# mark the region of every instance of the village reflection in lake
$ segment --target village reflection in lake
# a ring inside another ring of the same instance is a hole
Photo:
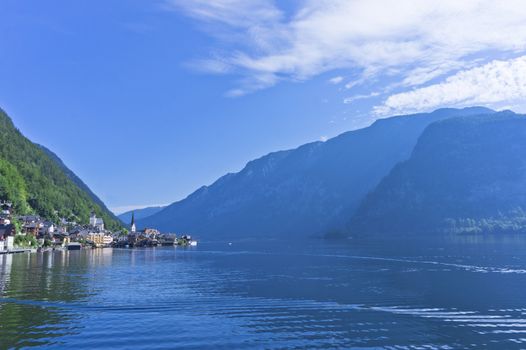
[[[526,325],[526,301],[522,295],[526,284],[526,237],[457,236],[449,238],[383,242],[306,240],[300,244],[280,241],[206,242],[194,248],[168,247],[128,249],[94,249],[0,255],[0,348],[50,345],[59,347],[128,349],[139,348],[350,348],[356,347],[455,348],[523,348]]]

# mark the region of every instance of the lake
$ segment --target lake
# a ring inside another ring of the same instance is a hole
[[[112,349],[281,349],[382,348],[393,349],[526,348],[526,237],[457,237],[451,239],[412,241],[371,242],[306,240],[302,242],[272,241],[250,242],[204,242],[194,248],[103,249],[0,256],[0,348],[19,348],[35,346],[83,349],[101,348]]]

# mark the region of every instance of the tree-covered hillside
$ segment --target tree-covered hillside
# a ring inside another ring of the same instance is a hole
[[[353,235],[364,235],[385,234],[390,235],[444,233],[473,233],[526,232],[526,117],[509,112],[501,112],[496,114],[450,119],[434,123],[425,130],[415,148],[410,159],[397,165],[390,173],[363,202],[352,220],[351,231]]]
[[[101,208],[103,212],[107,212],[113,219],[119,221],[123,222],[109,210],[104,203],[74,172],[70,170],[56,154],[42,145],[38,145],[62,170],[73,182],[73,183],[89,196],[93,201],[96,204]]]
[[[99,216],[103,218],[108,228],[113,229],[120,227],[120,223],[109,210],[94,201],[88,192],[78,186],[66,173],[62,165],[48,155],[40,146],[33,143],[23,136],[15,127],[5,112],[0,109],[0,199],[6,199],[12,201],[18,213],[28,213],[33,212],[43,217],[56,220],[60,217],[73,218],[82,223],[88,222],[90,212],[94,211]]]
[[[0,159],[0,199],[11,201],[14,205],[14,211],[21,213],[26,213],[30,210],[27,204],[27,194],[26,185],[24,180],[15,167],[4,159]]]

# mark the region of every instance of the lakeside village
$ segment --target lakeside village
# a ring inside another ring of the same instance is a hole
[[[133,214],[130,226],[130,231],[125,230],[114,232],[105,229],[103,219],[96,217],[95,213],[91,214],[88,225],[82,225],[63,219],[56,223],[43,219],[36,215],[29,215],[17,216],[12,213],[12,203],[5,201],[0,201],[0,254],[8,253],[45,251],[58,249],[63,250],[79,250],[83,248],[93,248],[116,247],[125,248],[167,246],[194,246],[198,243],[188,235],[178,236],[172,233],[161,233],[157,230],[149,228],[137,232]]]

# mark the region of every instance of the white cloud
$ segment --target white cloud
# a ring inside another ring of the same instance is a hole
[[[365,94],[360,94],[351,96],[344,99],[344,104],[350,104],[358,100],[367,99],[379,96],[381,94],[378,92],[371,92],[373,93]]]
[[[344,78],[341,76],[336,76],[328,80],[328,82],[335,85],[340,84],[343,80]]]
[[[351,69],[363,72],[349,87],[368,81],[364,77],[399,74],[399,82],[404,86],[416,86],[474,64],[476,57],[488,52],[521,52],[526,50],[526,6],[522,0],[432,0],[428,1],[410,0],[302,0],[293,15],[288,15],[276,5],[280,2],[269,0],[246,1],[242,0],[166,0],[170,8],[177,9],[201,21],[208,32],[219,40],[221,55],[207,59],[220,61],[218,65],[209,63],[203,68],[222,73],[235,73],[243,76],[234,96],[271,86],[283,80],[301,81],[334,69]]]
[[[451,76],[439,83],[389,96],[383,104],[374,108],[375,114],[380,115],[386,115],[430,110],[442,106],[464,106],[475,105],[498,106],[502,104],[513,104],[526,98],[526,55],[517,58],[508,60],[495,60],[482,66],[461,71]]]
[[[322,136],[321,135],[319,139],[321,142],[325,142],[329,139],[328,136],[323,135]]]
[[[272,23],[277,21],[281,18],[282,14],[270,1],[264,0],[253,0],[249,1],[243,0],[167,0],[164,8],[173,9],[179,9],[183,11],[187,14],[198,19],[209,22],[217,22],[235,27],[253,27],[261,23]]]

